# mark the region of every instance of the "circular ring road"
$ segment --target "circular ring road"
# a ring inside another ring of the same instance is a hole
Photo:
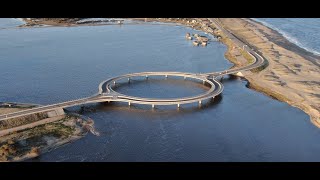
[[[99,85],[99,93],[103,96],[110,97],[112,101],[122,101],[130,103],[142,104],[163,105],[177,105],[189,103],[197,102],[201,103],[201,101],[211,98],[213,98],[217,95],[221,93],[223,89],[223,85],[218,81],[216,79],[212,79],[212,80],[208,78],[209,76],[205,74],[198,74],[179,72],[141,72],[139,73],[127,74],[112,78],[107,80],[103,82]],[[203,81],[203,84],[206,83],[210,85],[210,89],[207,91],[199,95],[181,98],[160,99],[158,98],[147,98],[137,97],[125,95],[115,91],[113,87],[116,82],[127,78],[129,82],[131,78],[143,76],[147,78],[150,76],[162,76],[169,77],[167,76],[183,77],[184,79],[189,78]]]

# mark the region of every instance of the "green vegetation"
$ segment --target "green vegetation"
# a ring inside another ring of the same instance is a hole
[[[233,63],[237,65],[239,65],[239,63],[236,58],[236,57],[231,54],[231,50],[234,46],[232,41],[224,36],[221,36],[221,40],[227,47],[227,51],[225,53],[225,57]]]
[[[9,135],[8,136],[0,137],[0,161],[11,161],[17,158],[22,157],[31,153],[35,154],[39,154],[40,151],[44,150],[53,146],[58,142],[60,142],[74,135],[77,131],[77,125],[75,124],[76,118],[72,115],[66,115],[66,117],[58,121],[34,127],[34,128],[22,130]]]
[[[29,136],[41,136],[45,134],[50,133],[56,137],[68,136],[72,134],[75,128],[76,127],[72,127],[64,125],[63,122],[67,120],[70,120],[71,117],[70,116],[66,116],[66,117],[56,122],[54,122],[42,125],[32,128],[29,134]]]
[[[29,115],[23,117],[8,119],[9,120],[0,121],[0,130],[2,130],[10,128],[17,127],[22,125],[27,124],[47,118],[47,113],[39,113],[35,114]]]
[[[4,144],[3,143],[0,147],[0,162],[2,161],[6,161],[10,158],[12,158],[12,156],[16,154],[17,151],[15,147],[8,143]]]
[[[240,52],[242,56],[246,59],[248,64],[252,64],[254,62],[254,58],[246,51],[242,49],[241,48]]]

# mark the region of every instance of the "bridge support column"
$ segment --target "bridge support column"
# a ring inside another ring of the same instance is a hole
[[[203,104],[202,103],[201,99],[199,102],[199,105]]]
[[[168,78],[168,75],[165,75],[165,78]]]
[[[128,105],[131,106],[131,102],[128,102]]]
[[[155,105],[153,103],[152,105],[152,109],[154,109]]]
[[[130,78],[128,78],[128,82],[130,82]]]
[[[116,84],[116,81],[113,81],[114,85]]]
[[[177,104],[177,107],[180,108],[180,104]]]
[[[184,81],[186,78],[186,76],[184,76]]]
[[[148,75],[146,75],[146,79],[148,79]]]
[[[203,79],[203,84],[204,86],[205,82]]]

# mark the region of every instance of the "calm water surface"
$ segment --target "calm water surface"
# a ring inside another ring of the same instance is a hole
[[[25,24],[23,20],[19,18],[0,18],[0,29],[9,28],[14,28],[20,25]]]
[[[245,87],[246,82],[240,79],[226,77],[222,80],[225,87],[222,97],[213,102],[206,102],[200,107],[196,104],[184,105],[178,110],[174,106],[158,107],[153,111],[150,106],[140,105],[133,105],[129,107],[124,103],[97,104],[87,105],[96,108],[96,112],[86,112],[85,115],[95,120],[95,126],[102,136],[97,137],[90,134],[77,141],[42,155],[30,161],[320,161],[320,130],[310,123],[308,116],[300,110],[251,90]],[[98,91],[98,84],[105,79],[122,74],[145,71],[177,71],[198,73],[222,70],[233,66],[224,57],[226,46],[213,40],[207,47],[193,47],[192,42],[184,39],[186,32],[204,34],[189,28],[172,25],[158,25],[146,24],[144,25],[101,26],[87,27],[13,28],[0,30],[0,55],[1,59],[0,74],[0,101],[14,101],[28,103],[50,104],[91,95]],[[148,81],[136,80],[129,84],[118,84],[118,92],[143,97],[180,97],[194,95],[208,90],[200,84],[179,79],[155,79],[151,77]]]

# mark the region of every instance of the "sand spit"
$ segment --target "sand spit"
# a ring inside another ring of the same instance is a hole
[[[311,116],[311,121],[320,128],[320,58],[290,42],[277,32],[261,24],[250,19],[230,18],[218,19],[225,28],[231,31],[238,37],[245,40],[251,45],[258,49],[268,61],[269,63],[268,67],[258,73],[254,73],[249,71],[243,72],[245,78],[249,81],[250,87],[269,95],[279,100],[301,109]]]

